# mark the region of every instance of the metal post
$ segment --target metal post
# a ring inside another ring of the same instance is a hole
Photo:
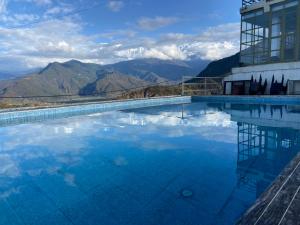
[[[182,91],[181,95],[184,96],[184,76],[182,76]]]
[[[204,78],[205,86],[204,94],[206,97],[207,93],[207,84],[206,77]]]

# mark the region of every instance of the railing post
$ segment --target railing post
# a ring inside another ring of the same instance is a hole
[[[182,91],[181,96],[184,96],[184,76],[182,76]]]
[[[204,81],[205,86],[204,89],[205,89],[204,92],[205,97],[207,94],[207,81],[205,76]]]

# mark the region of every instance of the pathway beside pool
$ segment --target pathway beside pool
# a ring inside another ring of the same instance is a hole
[[[299,225],[300,223],[300,157],[300,153],[285,169],[282,173],[274,182],[271,186],[256,202],[249,210],[241,219],[238,223],[238,225]]]

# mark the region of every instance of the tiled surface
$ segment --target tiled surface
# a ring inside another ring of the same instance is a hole
[[[300,215],[299,217],[300,204],[299,199],[300,195],[298,191],[300,184],[300,169],[299,165],[300,159],[300,155],[298,155],[274,182],[270,188],[258,199],[256,203],[241,219],[238,224],[241,225],[249,225],[253,224],[262,225],[295,225],[300,224]]]
[[[145,107],[158,106],[163,105],[174,104],[191,103],[191,97],[187,96],[181,97],[172,97],[156,98],[140,100],[130,100],[110,102],[97,104],[87,104],[75,106],[41,109],[22,111],[6,112],[0,113],[0,125],[16,124],[23,123],[39,121],[44,120],[57,118],[74,116],[87,114],[107,111],[131,109]]]
[[[10,195],[5,202],[0,203],[0,207],[4,208],[5,213],[0,215],[0,221],[4,221],[2,224],[7,221],[13,220],[13,224],[45,224],[46,219],[48,224],[66,225],[73,224],[84,225],[89,224],[93,225],[100,224],[154,224],[174,224],[174,220],[181,224],[193,224],[204,211],[199,212],[199,208],[204,207],[199,200],[187,200],[180,197],[179,192],[185,181],[175,175],[160,172],[159,176],[165,178],[158,182],[156,178],[153,185],[153,178],[134,174],[128,170],[113,171],[119,169],[107,162],[100,166],[96,165],[86,169],[82,167],[80,169],[81,175],[71,167],[65,171],[60,170],[51,175],[43,174],[31,178],[29,184],[18,186],[17,193]],[[76,184],[72,185],[63,185],[65,181],[65,174],[70,174],[76,172]],[[20,219],[16,221],[16,214]],[[191,180],[187,183],[191,184]]]
[[[197,181],[202,173],[198,173],[193,179],[189,176],[191,168],[188,164],[195,160],[188,159],[180,165],[178,164],[179,156],[170,157],[170,153],[162,153],[163,157],[158,154],[149,153],[141,157],[142,152],[133,152],[128,149],[117,151],[112,148],[110,152],[97,152],[95,148],[93,153],[78,164],[61,166],[50,171],[46,171],[26,176],[26,182],[14,185],[15,191],[5,196],[5,204],[0,202],[0,207],[5,207],[6,213],[0,215],[0,221],[12,221],[11,225],[20,223],[24,225],[51,224],[67,225],[71,224],[80,225],[96,225],[100,224],[111,225],[129,225],[140,224],[151,225],[157,224],[164,225],[185,224],[194,225],[201,217],[206,218],[204,225],[213,218],[213,205],[209,205],[209,200],[213,195],[213,189],[209,190],[208,186],[202,187],[204,182],[210,182],[209,176],[203,177],[206,181]],[[48,158],[30,160],[33,164],[23,163],[23,169],[43,168],[53,163]],[[128,166],[116,165],[112,158],[120,153],[129,161]],[[184,188],[189,188],[194,191],[193,199],[184,199],[179,192]],[[206,191],[207,197],[202,197]],[[136,158],[130,158],[135,154]]]
[[[185,112],[181,113],[182,107],[177,105],[147,109],[106,112],[101,114],[46,121],[42,123],[25,124],[0,128],[0,211],[0,225],[50,225],[54,224],[65,225],[176,225],[227,225],[231,224],[256,200],[256,189],[248,191],[246,184],[242,183],[237,174],[238,160],[237,135],[237,124],[231,121],[229,115],[219,110],[203,108],[203,104],[184,105]],[[254,179],[267,179],[259,169],[264,167],[263,155],[262,160],[249,164],[252,169],[261,173]],[[185,198],[182,194],[183,190],[192,191],[192,196]],[[246,172],[243,175],[244,180],[252,179],[254,175]],[[281,165],[283,159],[276,156],[274,165]],[[276,173],[278,168],[272,168],[268,173]],[[287,130],[282,129],[282,134]],[[285,151],[293,152],[293,149]]]
[[[297,193],[296,197],[291,204],[289,209],[286,214],[282,220],[281,224],[284,225],[300,225],[300,212],[299,214],[300,208],[300,194],[298,191],[298,195]]]

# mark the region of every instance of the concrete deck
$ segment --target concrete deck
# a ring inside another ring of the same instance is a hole
[[[237,224],[240,225],[300,225],[300,154],[298,154],[279,176],[273,183],[269,189],[264,193],[240,220]]]

